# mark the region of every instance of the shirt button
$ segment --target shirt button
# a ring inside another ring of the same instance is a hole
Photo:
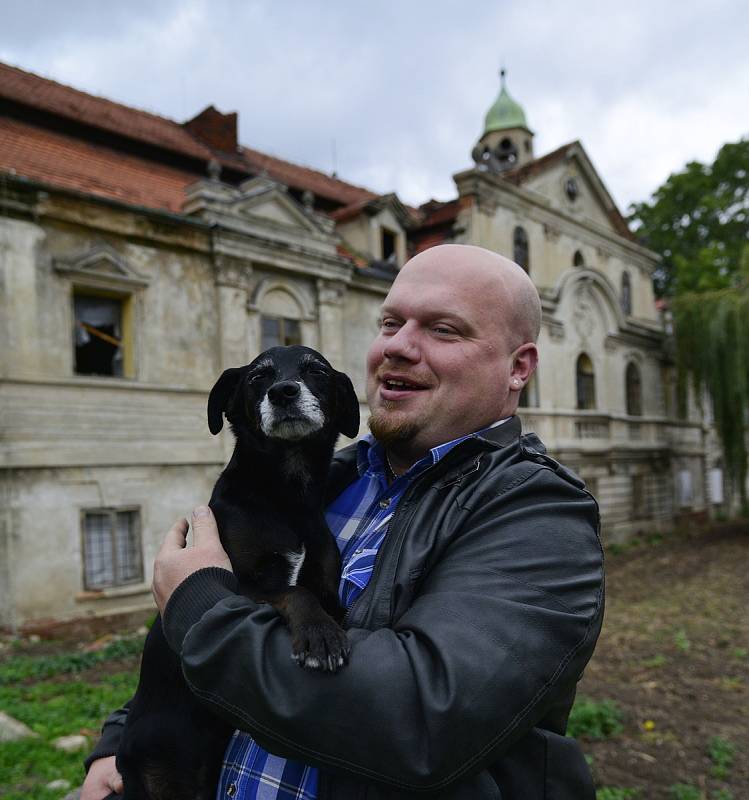
[[[227,788],[226,794],[230,797],[234,797],[237,791],[237,787],[235,783],[231,783]]]
[[[391,500],[390,498],[384,498],[379,501],[379,507],[383,509],[384,509],[388,508],[389,504],[390,504]]]

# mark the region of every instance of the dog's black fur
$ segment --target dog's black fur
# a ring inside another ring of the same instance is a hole
[[[222,429],[224,412],[237,439],[233,456],[214,487],[210,504],[217,521],[222,543],[229,556],[242,592],[253,599],[272,603],[291,629],[292,657],[305,667],[333,672],[345,663],[348,653],[347,637],[338,625],[343,613],[338,601],[339,552],[323,516],[323,493],[333,449],[339,432],[354,438],[359,427],[359,406],[351,381],[345,374],[335,371],[319,353],[304,346],[271,348],[245,367],[225,370],[213,388],[208,400],[208,424],[213,435]],[[116,761],[125,785],[124,800],[211,800],[215,795],[222,757],[233,728],[200,704],[186,686],[178,656],[169,648],[158,616],[146,640],[138,688],[130,706]]]

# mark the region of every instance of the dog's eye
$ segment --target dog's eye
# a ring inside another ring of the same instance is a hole
[[[265,372],[259,372],[261,373],[256,373],[248,377],[248,382],[251,384],[260,382],[263,378],[267,377]]]
[[[307,370],[310,374],[315,375],[328,375],[327,370],[321,367],[311,365]]]

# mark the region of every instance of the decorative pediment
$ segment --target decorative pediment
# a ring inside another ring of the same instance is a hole
[[[136,272],[119,253],[110,246],[105,244],[101,244],[76,256],[65,258],[53,259],[54,270],[59,274],[77,281],[104,288],[111,288],[129,291],[145,288],[149,283],[148,279]]]
[[[239,196],[230,204],[230,211],[238,216],[257,220],[287,229],[301,229],[307,232],[320,233],[320,226],[315,218],[289,195],[285,187],[266,178],[256,178],[241,184]]]

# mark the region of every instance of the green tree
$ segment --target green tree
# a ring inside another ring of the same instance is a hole
[[[654,277],[656,295],[668,297],[673,312],[679,382],[683,392],[690,377],[697,399],[708,396],[722,448],[726,474],[740,493],[742,504],[746,508],[747,455],[745,433],[749,400],[749,139],[722,146],[712,166],[690,162],[683,171],[672,175],[652,196],[651,201],[633,205],[629,219],[645,244],[662,255],[663,260]]]
[[[672,174],[663,185],[656,190],[649,201],[631,205],[629,218],[630,223],[643,243],[661,255],[663,260],[654,277],[655,292],[659,297],[727,288],[736,286],[743,249],[749,239],[749,138],[723,145],[712,165],[690,162],[683,171]]]

